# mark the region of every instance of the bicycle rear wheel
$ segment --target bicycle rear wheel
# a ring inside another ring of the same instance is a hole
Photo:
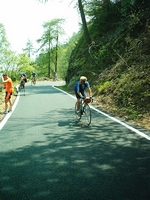
[[[89,126],[91,122],[91,109],[89,105],[87,103],[84,108],[84,113],[86,120],[86,122]]]
[[[77,102],[75,104],[75,115],[78,121],[81,119],[81,112],[76,112],[78,111]]]

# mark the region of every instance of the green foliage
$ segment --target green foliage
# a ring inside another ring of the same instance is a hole
[[[102,93],[110,86],[111,82],[109,81],[105,81],[107,82],[101,83],[98,87],[98,91],[100,95]]]
[[[27,56],[30,58],[33,53],[34,55],[34,50],[32,42],[28,39],[27,43],[26,44],[26,48],[23,49],[23,51],[26,55]]]
[[[143,114],[150,111],[150,56],[150,1],[144,0],[132,0],[112,2],[111,0],[102,1],[99,5],[97,1],[88,1],[85,7],[86,13],[90,15],[90,20],[88,23],[89,32],[92,39],[92,43],[88,48],[87,46],[82,31],[78,43],[73,50],[69,61],[69,65],[66,77],[67,84],[70,85],[71,81],[83,74],[87,76],[91,84],[95,94],[98,94],[102,102],[107,105],[116,112],[125,114],[131,119],[137,118]]]
[[[8,64],[9,61],[10,63],[9,56],[10,55],[11,57],[12,53],[10,50],[10,45],[7,39],[6,33],[4,25],[0,23],[0,65],[4,71],[4,69],[6,64]]]
[[[59,35],[63,35],[64,33],[64,31],[61,26],[63,24],[64,20],[65,19],[54,19],[50,21],[44,23],[43,26],[44,31],[42,36],[37,41],[40,45],[39,49],[38,51],[46,55],[46,60],[43,62],[46,62],[47,68],[47,73],[46,75],[49,79],[51,75],[51,73],[54,69],[57,73],[57,68],[58,60],[57,62],[58,54],[58,45]],[[53,62],[54,68],[52,71],[53,66],[51,66],[51,62],[52,64]],[[40,59],[40,55],[39,54],[39,58],[38,61]]]

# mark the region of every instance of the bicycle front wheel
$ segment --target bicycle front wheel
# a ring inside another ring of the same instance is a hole
[[[77,101],[75,104],[75,115],[77,120],[79,121],[81,118],[81,112],[78,111]]]
[[[89,126],[91,122],[91,109],[89,105],[87,103],[84,108],[84,115],[85,113],[86,122]]]

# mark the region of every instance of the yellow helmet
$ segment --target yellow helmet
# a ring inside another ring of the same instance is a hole
[[[80,80],[86,81],[88,79],[84,76],[82,76],[81,75]]]

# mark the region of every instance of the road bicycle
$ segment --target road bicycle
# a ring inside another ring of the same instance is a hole
[[[85,118],[87,125],[90,125],[92,116],[91,113],[91,109],[89,105],[89,103],[92,103],[94,99],[93,97],[86,97],[85,99],[83,98],[80,99],[80,106],[78,110],[78,105],[76,101],[75,106],[75,114],[78,122],[79,121],[80,121],[82,117],[86,117]]]

